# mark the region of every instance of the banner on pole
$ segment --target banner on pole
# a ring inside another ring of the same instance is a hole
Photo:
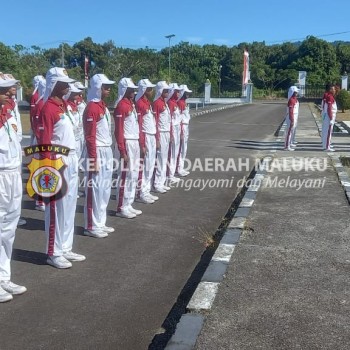
[[[242,96],[245,97],[247,96],[247,89],[246,87],[250,80],[250,71],[249,53],[246,48],[245,50],[244,48],[243,66],[242,85]]]

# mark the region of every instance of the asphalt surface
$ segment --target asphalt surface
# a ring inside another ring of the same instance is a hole
[[[228,188],[177,188],[161,196],[160,200],[153,205],[135,204],[136,208],[143,210],[143,215],[132,220],[123,219],[113,216],[116,207],[115,192],[110,202],[107,224],[117,230],[106,239],[95,239],[83,236],[83,198],[78,199],[74,250],[87,256],[86,262],[74,263],[72,270],[58,270],[46,265],[43,213],[35,211],[33,201],[24,196],[22,215],[27,221],[27,225],[18,228],[15,243],[12,265],[12,280],[28,287],[28,292],[0,306],[0,348],[8,350],[27,349],[110,349],[132,350],[147,349],[156,334],[164,332],[162,325],[192,273],[205,249],[204,239],[207,233],[215,232],[232,201],[238,193],[237,182],[249,174],[255,159],[266,153],[274,143],[273,135],[283,118],[285,107],[284,102],[247,105],[197,117],[191,123],[188,158],[193,162],[197,157],[204,165],[204,159],[223,158],[226,165],[229,159],[238,165],[240,157],[246,165],[243,170],[215,171],[202,171],[197,167],[184,181],[195,180],[228,179],[232,182]]]
[[[308,158],[327,159],[326,169],[316,170],[276,168],[266,176],[272,179],[295,181],[308,181],[308,186],[304,185],[300,190],[291,185],[278,187],[261,186],[239,243],[236,247],[225,278],[221,284],[212,309],[206,319],[195,348],[197,350],[252,350],[327,349],[342,350],[349,349],[350,337],[350,305],[349,301],[350,279],[349,275],[350,263],[350,207],[327,153],[322,151],[315,121],[307,105],[301,105],[301,116],[297,133],[298,146],[294,152],[276,151],[275,160],[281,164],[288,157],[289,163],[298,158],[303,161]],[[332,136],[336,154],[349,156],[349,143],[348,138]],[[313,180],[325,179],[323,187],[309,187]]]

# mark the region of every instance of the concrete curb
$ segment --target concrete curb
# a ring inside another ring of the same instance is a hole
[[[332,134],[336,135],[337,136],[349,136],[349,133],[346,126],[343,122],[335,122],[335,126],[341,131],[338,132],[333,130]],[[322,123],[313,111],[312,114],[313,116],[318,129],[319,134],[322,138]],[[320,108],[316,105],[316,107]]]
[[[345,194],[349,204],[350,206],[350,178],[347,172],[341,162],[340,157],[339,155],[333,154],[329,154],[330,157],[334,168],[337,174],[340,183],[343,188]]]
[[[241,106],[246,104],[229,104],[231,105],[220,106],[222,107],[217,107],[215,108],[202,111],[191,113],[191,117],[195,117],[206,114],[219,111],[236,107]]]
[[[177,325],[176,330],[165,348],[167,350],[191,350],[194,346],[204,323],[205,315],[211,310],[221,282],[224,280],[228,266],[234,252],[235,248],[239,241],[246,224],[247,218],[254,203],[258,191],[266,174],[266,170],[273,158],[272,156],[266,156],[260,164],[253,178],[249,180],[250,184],[245,193],[233,217],[225,231],[215,252],[203,276],[186,308],[187,313],[183,315]],[[193,326],[190,322],[193,321]],[[191,325],[187,326],[188,322]]]

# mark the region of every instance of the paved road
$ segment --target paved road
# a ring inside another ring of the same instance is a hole
[[[130,350],[147,349],[155,334],[162,331],[161,326],[197,264],[205,248],[201,238],[204,232],[214,233],[237,192],[236,182],[251,171],[247,168],[242,171],[201,172],[198,168],[187,179],[233,179],[232,188],[193,189],[189,191],[180,188],[174,189],[163,195],[157,203],[148,206],[140,204],[134,206],[144,211],[144,215],[132,220],[109,216],[107,224],[116,228],[116,232],[103,241],[82,236],[83,210],[83,198],[78,200],[76,226],[75,250],[88,256],[86,262],[74,264],[72,269],[64,271],[55,269],[45,264],[44,248],[45,244],[43,213],[33,210],[33,202],[25,197],[22,214],[28,221],[27,225],[17,230],[13,266],[13,281],[27,285],[28,293],[0,306],[0,348],[8,350],[21,349],[113,349]],[[264,103],[239,107],[197,117],[192,122],[188,157],[193,161],[197,158],[213,158],[234,159],[237,165],[239,156],[252,160],[263,154],[271,147],[274,133],[281,121],[284,111],[284,103]],[[109,208],[112,215],[116,204],[114,197],[110,202]]]
[[[224,279],[220,285],[212,309],[208,314],[194,350],[251,350],[255,349],[266,350],[326,349],[343,350],[349,349],[350,335],[349,315],[350,311],[349,297],[350,281],[349,275],[350,219],[350,207],[331,160],[322,149],[314,118],[306,104],[301,105],[297,135],[298,144],[295,152],[278,151],[274,156],[274,162],[281,166],[272,168],[265,177],[282,181],[286,181],[284,185],[276,186],[262,185],[246,222],[247,229],[242,232],[240,240],[235,249]],[[331,156],[349,156],[349,138],[333,136],[332,141],[336,150]],[[304,183],[299,191],[295,185],[287,185],[287,181]],[[314,167],[306,167],[308,159],[315,159]],[[282,166],[288,156],[289,166]],[[301,168],[295,164],[305,164]]]

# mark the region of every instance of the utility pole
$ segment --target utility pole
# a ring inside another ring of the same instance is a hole
[[[64,46],[63,48],[64,42],[61,42],[61,64],[63,68],[64,66]]]
[[[169,39],[169,46],[168,63],[168,76],[169,82],[170,84],[171,76],[171,38],[175,37],[175,34],[171,34],[164,37],[168,39]]]
[[[219,85],[218,84],[219,92],[219,99],[221,96],[221,73],[222,65],[220,65],[219,68],[219,74],[218,83]]]

